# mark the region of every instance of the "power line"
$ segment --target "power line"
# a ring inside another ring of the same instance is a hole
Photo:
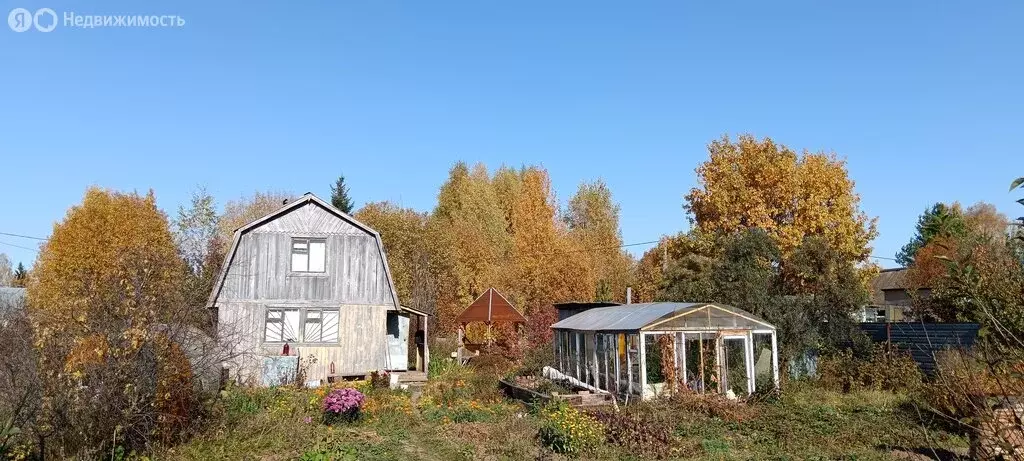
[[[0,232],[0,235],[30,239],[31,239],[43,241],[49,240],[46,238],[36,237],[18,234],[2,232]]]
[[[6,242],[0,241],[0,244],[9,246],[26,250],[39,252],[37,248],[31,248],[14,244],[13,244]]]
[[[616,246],[598,247],[587,248],[568,251],[556,252],[545,254],[533,254],[536,256],[564,253],[574,253],[596,251],[615,249],[636,246],[656,244],[661,242],[660,238],[659,240],[653,240],[624,244]],[[38,237],[4,232],[0,232],[1,235],[30,239],[42,241],[47,241],[47,238]],[[1,241],[0,244],[31,251],[38,251],[38,248],[31,248]],[[899,261],[895,258],[871,255],[870,258],[875,259],[880,259],[894,261]]]

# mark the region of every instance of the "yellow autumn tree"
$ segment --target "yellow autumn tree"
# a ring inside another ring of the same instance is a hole
[[[439,191],[436,205],[429,216],[387,204],[369,204],[355,216],[381,233],[400,299],[422,309],[434,311],[438,317],[437,330],[443,334],[453,332],[458,326],[454,320],[474,299],[490,287],[495,287],[528,317],[531,339],[544,341],[555,318],[552,303],[564,301],[591,301],[603,293],[611,299],[624,299],[625,286],[630,276],[631,260],[622,249],[618,225],[618,208],[611,199],[611,191],[601,182],[584,184],[561,214],[546,169],[533,166],[514,168],[502,166],[491,175],[485,166],[457,162]]]
[[[512,220],[510,224],[513,244],[511,253],[514,269],[511,273],[517,283],[516,291],[522,298],[523,307],[529,315],[551,302],[553,287],[547,286],[554,278],[554,262],[560,249],[555,224],[556,207],[551,196],[549,179],[546,172],[536,168],[529,168],[523,171],[521,188],[515,199],[512,209]]]
[[[451,169],[448,180],[443,184],[438,195],[438,202],[429,220],[427,228],[427,244],[431,259],[431,272],[436,282],[438,325],[442,331],[453,331],[455,327],[454,319],[474,298],[491,286],[496,286],[500,278],[501,261],[508,244],[505,222],[487,171],[483,165],[477,165],[471,170],[465,163],[459,162]]]
[[[611,190],[603,181],[599,180],[591,183],[582,183],[575,194],[569,201],[562,219],[568,227],[568,237],[578,248],[576,257],[585,261],[594,277],[595,289],[594,300],[624,302],[626,288],[629,283],[629,276],[632,259],[622,247],[623,243],[619,223],[619,206],[613,202]]]
[[[222,252],[222,257],[230,250],[230,246],[235,230],[280,208],[287,202],[295,198],[294,194],[286,192],[272,191],[262,192],[258,191],[250,195],[226,202],[223,213],[219,217],[217,222],[218,236],[217,248]]]
[[[743,135],[734,143],[726,136],[708,145],[709,159],[697,167],[699,186],[688,192],[685,207],[700,230],[712,233],[730,233],[749,228],[761,228],[775,241],[787,256],[809,235],[820,236],[843,256],[855,261],[866,261],[871,251],[870,243],[877,234],[876,219],[870,218],[859,208],[859,197],[854,190],[854,183],[848,176],[844,162],[833,154],[804,152],[800,154],[767,138],[759,140],[749,135]]]
[[[42,247],[28,287],[28,306],[41,356],[40,368],[45,379],[44,400],[45,417],[50,425],[61,428],[47,446],[66,455],[77,454],[91,458],[92,450],[108,451],[116,432],[117,443],[128,448],[143,447],[159,436],[167,437],[184,423],[192,393],[190,364],[174,341],[178,327],[186,327],[189,320],[201,321],[201,315],[191,314],[181,292],[185,263],[180,259],[165,214],[157,208],[154,195],[125,194],[94,188],[88,190],[81,204],[71,208]]]
[[[431,300],[423,298],[423,294],[429,293],[432,288],[421,286],[430,282],[430,277],[425,274],[427,259],[427,229],[428,215],[408,208],[402,208],[389,202],[371,202],[355,213],[354,217],[375,230],[380,234],[396,290],[402,305],[410,306],[421,309],[430,309]]]
[[[557,201],[551,188],[550,179],[546,170],[536,167],[526,167],[520,173],[521,181],[511,202],[511,220],[509,224],[512,241],[509,261],[511,265],[509,284],[513,294],[529,318],[528,332],[532,343],[545,342],[550,336],[550,324],[557,320],[552,303],[567,301],[592,301],[595,290],[595,276],[582,244],[569,236],[567,226],[557,219]]]

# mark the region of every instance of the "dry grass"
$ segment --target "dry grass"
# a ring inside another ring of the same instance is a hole
[[[214,420],[190,442],[156,453],[159,459],[283,460],[287,459],[388,460],[408,459],[473,460],[565,459],[541,446],[536,437],[542,420],[526,406],[505,402],[486,402],[494,397],[491,389],[469,368],[453,367],[435,377],[423,398],[414,404],[408,394],[385,390],[368,390],[367,416],[353,425],[331,428],[319,423],[316,391],[291,389],[229,390],[218,402]],[[793,382],[777,400],[746,405],[721,399],[690,396],[632,406],[628,411],[638,417],[624,421],[625,427],[615,433],[619,438],[628,437],[631,423],[639,430],[657,424],[657,430],[669,434],[669,447],[647,450],[627,440],[614,440],[585,455],[589,459],[641,459],[655,455],[677,459],[902,459],[908,456],[940,458],[963,452],[968,443],[963,437],[923,426],[907,396],[885,391],[859,391],[847,394]],[[469,411],[468,416],[446,419],[435,411]]]

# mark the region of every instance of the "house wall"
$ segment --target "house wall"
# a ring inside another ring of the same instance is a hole
[[[252,356],[260,354],[281,354],[280,343],[263,343],[266,309],[270,307],[336,307],[340,309],[338,345],[310,344],[290,344],[291,354],[315,354],[319,360],[307,373],[307,379],[323,379],[330,362],[334,361],[336,374],[361,374],[372,370],[389,368],[387,348],[386,315],[395,305],[382,254],[375,236],[351,224],[313,202],[306,203],[239,236],[235,252],[229,263],[220,292],[214,302],[218,312],[218,329],[223,341],[242,356],[231,363],[238,377],[243,380],[256,376],[257,360]],[[291,273],[291,241],[292,237],[317,237],[326,239],[326,269],[324,273]]]

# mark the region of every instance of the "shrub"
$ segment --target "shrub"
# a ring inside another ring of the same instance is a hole
[[[430,378],[443,374],[447,370],[452,367],[459,366],[457,362],[451,358],[451,354],[457,350],[457,345],[453,339],[440,337],[432,337],[430,344],[430,360],[428,368],[428,374]]]
[[[930,408],[939,413],[957,420],[971,426],[979,420],[989,417],[993,406],[1009,402],[1012,399],[1024,394],[1024,352],[1018,351],[1002,352],[991,351],[980,348],[973,353],[958,351],[947,351],[937,355],[937,370],[933,380],[923,388],[921,394]],[[985,355],[977,358],[976,353]]]
[[[430,379],[423,390],[423,394],[430,397],[443,404],[447,404],[463,400],[475,400],[487,401],[500,398],[501,394],[497,384],[497,376],[480,372],[474,367],[470,367],[454,364],[439,371]]]
[[[554,357],[553,345],[549,342],[541,346],[535,347],[528,349],[524,352],[520,367],[517,374],[522,375],[533,375],[540,376],[541,372],[544,367],[553,365]]]
[[[614,412],[603,410],[592,413],[593,417],[603,424],[607,442],[617,445],[642,456],[661,459],[666,458],[671,454],[673,439],[673,425],[665,421],[660,421],[650,412],[642,408]]]
[[[688,415],[696,414],[720,419],[731,422],[741,422],[750,420],[758,416],[757,408],[737,400],[731,400],[718,393],[700,394],[689,392],[678,392],[658,406],[661,411],[666,411],[677,417],[688,417]]]
[[[365,399],[364,394],[352,388],[343,388],[333,390],[327,395],[323,402],[324,421],[328,424],[332,424],[338,422],[349,422],[354,421],[359,418],[361,408]]]
[[[541,410],[542,424],[539,433],[540,441],[555,452],[571,455],[578,455],[592,450],[601,444],[604,439],[604,428],[597,419],[562,402],[547,407]]]
[[[42,383],[38,374],[38,352],[32,343],[33,337],[31,323],[22,306],[8,305],[0,299],[0,395],[4,396],[0,401],[0,460],[33,450],[32,443],[37,437],[33,431],[42,402]]]
[[[923,376],[920,370],[908,353],[895,349],[890,349],[882,345],[876,345],[866,357],[858,357],[849,349],[840,350],[822,357],[818,364],[818,374],[820,382],[826,387],[844,392],[861,389],[906,392],[917,390],[922,384]]]
[[[371,372],[370,377],[370,383],[371,387],[376,388],[390,388],[390,375],[387,371],[381,370]]]
[[[499,348],[495,347],[493,353],[489,353],[472,359],[470,365],[481,374],[493,376],[502,376],[507,374],[513,370],[514,366],[513,362],[507,358]]]

